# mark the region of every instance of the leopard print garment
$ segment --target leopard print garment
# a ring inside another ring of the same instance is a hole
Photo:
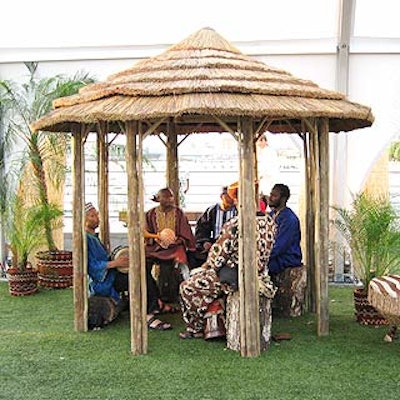
[[[238,217],[234,217],[224,225],[221,233],[217,240],[210,249],[206,262],[202,266],[203,270],[180,284],[180,298],[183,315],[187,331],[192,332],[202,332],[204,327],[204,316],[210,303],[216,298],[221,295],[222,287],[218,275],[218,270],[224,266],[233,268],[238,267],[239,259],[239,240]],[[276,227],[274,220],[269,216],[257,217],[257,254],[258,270],[260,274],[266,272],[270,254],[274,242]]]

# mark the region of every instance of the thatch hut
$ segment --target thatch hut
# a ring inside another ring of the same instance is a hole
[[[107,184],[107,134],[121,132],[126,135],[127,144],[128,214],[128,234],[130,266],[131,325],[132,353],[137,354],[147,353],[147,336],[145,295],[144,250],[142,236],[144,214],[142,180],[142,144],[145,136],[163,133],[167,137],[168,183],[177,193],[178,188],[177,159],[178,136],[208,132],[229,132],[237,139],[240,161],[240,227],[242,240],[240,248],[241,338],[241,355],[254,357],[260,353],[258,298],[256,282],[255,200],[255,141],[264,132],[298,134],[303,138],[306,164],[307,191],[306,240],[307,246],[306,261],[311,279],[311,308],[317,313],[318,335],[327,335],[329,331],[328,302],[328,274],[329,132],[341,132],[370,126],[374,120],[370,108],[348,101],[343,94],[321,88],[313,82],[296,78],[289,73],[269,66],[242,53],[212,29],[204,28],[157,56],[139,61],[129,69],[115,74],[102,82],[86,86],[76,95],[59,99],[54,102],[54,110],[33,124],[35,130],[72,133],[73,143],[74,230],[73,234],[75,319],[75,329],[82,331],[87,329],[85,236],[83,229],[84,175],[83,143],[88,132],[97,132],[100,152],[99,207],[102,214],[101,234],[106,242],[108,233]]]

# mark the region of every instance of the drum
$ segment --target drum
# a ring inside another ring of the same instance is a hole
[[[172,244],[176,241],[176,236],[174,231],[168,228],[164,228],[159,234],[159,239],[157,240],[156,238],[156,240],[160,245],[162,247],[165,249],[166,249]]]
[[[127,258],[129,254],[129,250],[128,246],[124,246],[120,245],[113,249],[110,256],[111,260],[115,260],[117,258],[123,256],[127,256]],[[129,272],[129,268],[121,268],[123,267],[117,268],[117,270],[122,273],[126,274]]]

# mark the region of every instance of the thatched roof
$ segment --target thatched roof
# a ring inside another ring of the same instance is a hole
[[[299,79],[287,72],[269,66],[264,63],[242,53],[212,29],[205,27],[161,54],[138,62],[131,68],[108,77],[104,82],[92,84],[82,88],[77,95],[61,98],[54,101],[54,110],[33,124],[32,129],[59,132],[70,132],[73,126],[81,123],[94,124],[100,121],[108,121],[112,131],[120,131],[119,121],[139,120],[152,121],[162,118],[173,118],[176,125],[176,133],[183,133],[224,130],[212,116],[234,121],[240,116],[248,116],[258,123],[266,118],[275,121],[268,129],[274,132],[293,132],[301,130],[300,119],[315,117],[326,117],[330,119],[330,132],[347,131],[372,125],[373,117],[370,108],[347,100],[342,93],[323,89],[311,81]],[[159,130],[166,129],[161,124]]]

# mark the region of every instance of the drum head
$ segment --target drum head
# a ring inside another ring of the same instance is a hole
[[[129,250],[128,246],[118,246],[112,251],[110,256],[112,260],[114,260],[119,257],[124,256],[128,256],[129,254]],[[118,271],[122,273],[126,274],[129,272],[129,268],[124,268],[120,267],[122,268],[117,268]]]

